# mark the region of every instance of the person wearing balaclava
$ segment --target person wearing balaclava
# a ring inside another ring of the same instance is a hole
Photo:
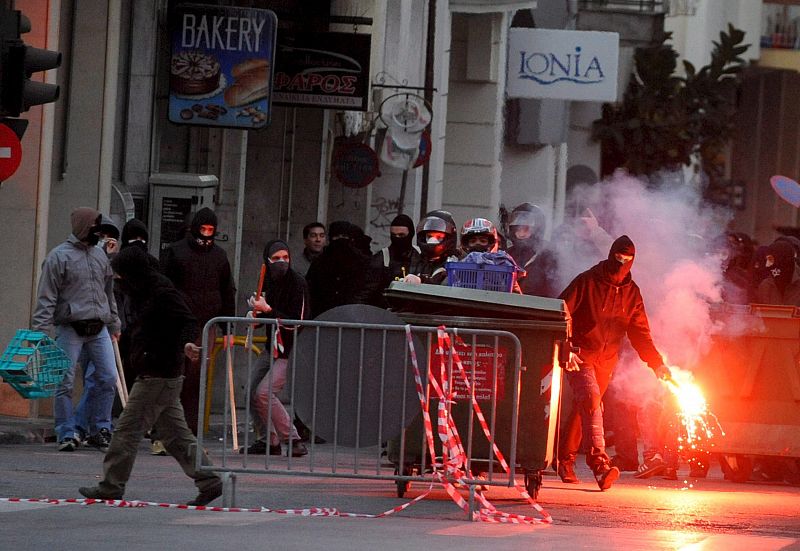
[[[393,281],[401,280],[411,273],[411,266],[420,264],[420,252],[414,244],[414,224],[411,218],[404,214],[400,214],[391,221],[389,229],[390,244],[373,255],[372,260],[372,270],[374,274],[379,274],[380,282],[375,297],[370,303],[382,306],[386,306],[382,293]]]
[[[148,428],[156,427],[168,452],[180,465],[185,474],[193,479],[199,493],[186,505],[203,506],[222,495],[222,483],[220,477],[213,470],[197,470],[197,453],[201,454],[200,465],[211,466],[209,459],[187,425],[180,401],[180,396],[183,380],[183,357],[199,358],[201,350],[194,342],[199,334],[196,320],[174,285],[156,270],[145,251],[137,247],[126,247],[111,261],[119,285],[126,294],[131,296],[136,313],[130,325],[131,339],[130,365],[138,374],[103,462],[103,476],[98,485],[78,488],[81,494],[89,499],[119,500],[123,498],[135,461],[140,442]]]
[[[82,351],[96,368],[85,376],[90,379],[85,398],[88,437],[85,443],[102,450],[107,449],[112,432],[111,414],[115,392],[117,373],[112,342],[120,333],[120,323],[113,291],[113,274],[106,253],[98,246],[101,214],[93,208],[81,207],[74,210],[71,215],[72,233],[67,240],[50,251],[43,264],[38,289],[38,300],[32,319],[32,329],[48,333],[55,332],[56,342],[70,359],[70,367],[56,391],[53,408],[58,451],[73,452],[83,441],[78,433],[72,395],[76,366]]]
[[[225,251],[215,243],[214,239],[218,225],[217,215],[209,208],[202,208],[194,216],[191,222],[190,230],[185,237],[169,245],[162,256],[162,273],[168,277],[179,291],[197,320],[199,329],[203,328],[209,319],[220,316],[235,316],[235,288],[229,262]],[[182,403],[188,425],[193,431],[197,430],[200,375],[200,363],[187,360],[182,397]],[[222,328],[211,328],[209,342],[215,342],[217,331]],[[199,345],[201,337],[197,337]]]
[[[578,483],[573,467],[583,434],[591,445],[585,459],[602,491],[608,489],[619,476],[619,469],[611,464],[606,454],[601,403],[618,359],[623,337],[627,336],[634,349],[660,379],[671,379],[671,374],[653,343],[641,293],[630,273],[636,253],[634,242],[625,234],[613,242],[607,258],[576,277],[561,294],[572,320],[572,346],[580,352],[570,354],[565,376],[573,391],[573,408],[565,423],[559,443],[558,458],[558,474],[564,483]],[[665,468],[663,459],[652,450],[645,450],[647,468]]]
[[[789,305],[800,306],[800,270],[796,267],[794,247],[787,240],[777,240],[766,248],[764,266],[769,275],[759,284],[756,294],[756,302],[764,304]]]
[[[377,279],[371,276],[371,258],[363,251],[363,244],[356,242],[364,233],[348,221],[334,221],[328,228],[329,242],[320,256],[313,261],[306,275],[311,299],[311,311],[314,318],[326,311],[335,307],[347,304],[367,304],[374,291]]]
[[[281,326],[279,330],[283,350],[278,349],[278,358],[273,358],[272,354],[264,354],[252,381],[251,407],[254,412],[260,438],[249,447],[240,449],[240,453],[282,455],[282,444],[287,444],[287,454],[297,458],[308,453],[288,413],[278,396],[286,384],[289,355],[293,346],[296,327]],[[263,255],[266,276],[263,283],[264,297],[251,296],[247,304],[252,308],[247,317],[268,318],[282,320],[302,320],[310,317],[310,299],[306,280],[292,269],[289,247],[284,241],[276,239],[266,243]],[[267,324],[267,337],[272,338],[272,326]],[[266,440],[267,427],[269,427],[269,447]],[[271,342],[265,348],[271,350]]]

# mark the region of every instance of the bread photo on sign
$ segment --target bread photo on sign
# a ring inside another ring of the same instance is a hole
[[[227,104],[232,107],[242,106],[263,99],[269,95],[269,61],[264,59],[248,59],[234,66],[230,72],[235,82],[224,91],[224,99]]]

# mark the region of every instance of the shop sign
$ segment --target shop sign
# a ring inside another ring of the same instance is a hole
[[[546,98],[579,101],[611,102],[617,100],[617,80],[619,53],[619,37],[618,33],[587,31],[568,31],[547,29],[513,28],[509,30],[509,48],[507,72],[507,93],[509,98]]]
[[[366,187],[380,174],[378,157],[374,150],[364,143],[350,143],[337,146],[334,153],[332,165],[332,169],[337,179],[344,185],[348,187],[359,188]]]
[[[365,34],[324,32],[320,33],[293,32],[280,30],[274,84],[274,102],[281,105],[300,107],[317,107],[343,110],[366,111],[368,104],[371,35]]]
[[[265,127],[271,119],[271,96],[277,24],[276,15],[271,10],[192,4],[180,4],[171,12],[170,23],[171,57],[169,72],[169,120],[174,123],[205,126],[253,129]]]

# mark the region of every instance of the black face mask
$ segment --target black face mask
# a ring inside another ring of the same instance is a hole
[[[393,257],[401,256],[409,252],[412,248],[414,236],[410,233],[404,237],[390,236],[391,243],[389,249]]]
[[[201,238],[195,237],[195,244],[203,249],[208,249],[212,247],[214,243],[214,237],[207,238],[205,237]]]
[[[99,242],[100,237],[98,233],[100,230],[99,226],[92,226],[89,230],[87,237],[83,241],[91,246],[96,246]]]
[[[269,275],[271,280],[275,281],[281,279],[288,273],[289,267],[289,263],[282,261],[276,261],[269,264],[268,268]]]

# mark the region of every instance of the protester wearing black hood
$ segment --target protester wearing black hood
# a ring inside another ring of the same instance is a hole
[[[278,357],[273,359],[273,354],[265,354],[252,382],[251,404],[255,415],[260,438],[246,450],[251,454],[262,454],[281,455],[281,443],[287,443],[287,453],[295,457],[306,455],[307,451],[288,413],[278,397],[286,382],[289,355],[293,346],[296,327],[280,326],[280,342],[283,346],[283,350],[278,349]],[[291,268],[291,259],[288,245],[283,240],[272,240],[266,244],[263,255],[266,274],[264,283],[265,297],[252,297],[247,301],[252,310],[248,315],[263,318],[301,320],[310,317],[310,300],[306,280]],[[269,449],[266,444],[266,434],[270,437]],[[268,325],[267,336],[271,338],[271,327]],[[266,349],[273,350],[271,342]]]
[[[411,273],[411,267],[419,264],[421,258],[418,249],[414,246],[415,230],[414,224],[411,218],[404,214],[400,214],[391,221],[389,229],[390,237],[390,245],[375,253],[372,258],[372,269],[374,274],[379,274],[380,284],[372,304],[386,305],[381,294],[393,281],[402,279]]]
[[[578,483],[573,467],[583,433],[589,439],[591,447],[585,458],[591,469],[601,490],[608,489],[619,476],[619,468],[611,466],[605,448],[601,402],[618,359],[622,339],[626,336],[642,360],[650,366],[659,378],[669,379],[671,374],[653,343],[641,293],[630,274],[635,255],[635,246],[628,236],[623,235],[612,244],[608,258],[576,277],[559,296],[565,302],[572,319],[572,346],[580,349],[578,354],[571,354],[566,376],[574,394],[573,407],[560,440],[558,474],[565,483]]]
[[[756,295],[756,302],[764,304],[775,304],[800,306],[800,271],[796,265],[794,248],[787,240],[777,240],[767,247],[764,266],[770,275],[759,284]]]
[[[131,297],[136,312],[129,327],[131,342],[130,362],[138,375],[118,423],[103,463],[103,478],[97,486],[80,488],[79,492],[85,497],[95,499],[122,499],[136,458],[139,443],[147,430],[155,426],[166,449],[180,465],[184,472],[195,481],[200,494],[187,505],[205,505],[222,494],[222,484],[219,476],[210,471],[198,471],[196,467],[197,441],[187,425],[180,400],[184,355],[199,360],[200,348],[193,343],[198,335],[197,321],[172,283],[155,269],[144,250],[138,247],[126,247],[112,261],[117,284]],[[201,461],[204,466],[212,464],[203,451]]]
[[[210,208],[202,208],[192,218],[190,233],[184,238],[171,244],[167,249],[162,260],[162,271],[173,283],[180,292],[198,322],[198,334],[209,319],[219,316],[235,316],[235,289],[229,263],[225,251],[213,242],[218,223],[216,214]],[[187,362],[182,400],[188,423],[193,431],[197,429],[200,368],[199,362]],[[214,342],[216,335],[212,329],[209,342]]]
[[[367,304],[377,284],[376,278],[371,276],[370,258],[363,249],[363,230],[346,221],[336,221],[329,225],[329,243],[324,249],[321,255],[313,261],[306,276],[311,298],[312,314],[315,318],[329,309],[346,304]]]

